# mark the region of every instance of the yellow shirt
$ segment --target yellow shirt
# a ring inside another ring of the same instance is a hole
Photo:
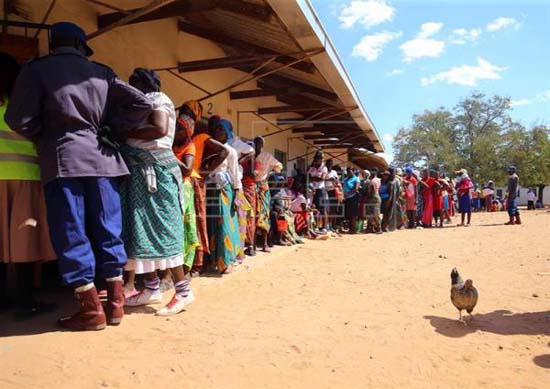
[[[4,119],[7,106],[7,99],[0,103],[0,180],[21,180],[40,181],[40,171],[35,147],[33,143],[12,131],[7,125]]]

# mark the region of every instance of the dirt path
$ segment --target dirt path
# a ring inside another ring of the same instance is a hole
[[[252,388],[267,387],[346,387],[543,388],[550,382],[550,213],[535,211],[524,215],[524,226],[502,227],[506,214],[475,215],[473,227],[397,232],[380,236],[362,235],[305,244],[254,259],[254,263],[223,279],[204,278],[194,281],[198,299],[186,312],[168,319],[156,317],[144,310],[128,315],[121,326],[94,333],[52,332],[53,315],[23,327],[0,317],[0,387],[32,387],[194,387]],[[449,301],[450,269],[456,265],[465,277],[472,278],[481,293],[473,325],[466,326],[456,321],[457,312]]]

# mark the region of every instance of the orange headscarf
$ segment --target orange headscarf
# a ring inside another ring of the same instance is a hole
[[[183,105],[188,107],[191,112],[195,115],[195,121],[196,121],[200,120],[202,116],[203,108],[201,103],[195,100],[190,100],[186,102]]]

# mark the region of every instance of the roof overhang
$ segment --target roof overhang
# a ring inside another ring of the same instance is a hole
[[[311,59],[317,69],[345,106],[357,108],[348,112],[353,120],[367,135],[374,145],[377,152],[384,152],[384,147],[374,125],[362,105],[352,81],[343,64],[330,38],[321,23],[319,18],[309,0],[290,1],[286,0],[266,0],[286,27],[287,31],[295,38],[303,50],[307,50],[317,47],[323,46],[325,51]]]

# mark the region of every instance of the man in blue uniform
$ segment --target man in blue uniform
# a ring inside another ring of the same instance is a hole
[[[121,211],[119,195],[119,178],[129,173],[117,149],[109,146],[98,133],[107,124],[117,131],[130,131],[147,119],[152,110],[151,104],[142,93],[121,81],[110,68],[87,60],[93,53],[87,44],[84,31],[73,23],[61,22],[53,25],[51,31],[51,54],[32,61],[24,66],[17,80],[5,116],[6,122],[14,131],[36,143],[48,210],[48,222],[53,246],[59,259],[60,272],[65,283],[75,288],[75,294],[81,309],[74,315],[58,320],[62,327],[75,330],[93,330],[105,328],[106,324],[119,324],[123,316],[124,295],[122,289],[122,272],[127,258],[121,238]],[[96,264],[100,274],[107,280],[108,302],[104,311],[93,282]]]

